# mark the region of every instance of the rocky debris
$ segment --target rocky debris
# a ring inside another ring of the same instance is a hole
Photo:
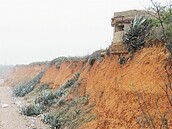
[[[2,107],[3,108],[7,108],[8,106],[8,104],[2,104],[1,108]]]
[[[22,107],[22,102],[20,101],[15,101],[14,104],[18,106],[16,107]]]
[[[12,88],[8,87],[6,87],[7,90],[8,88],[8,90]]]
[[[26,125],[28,128],[29,129],[42,129],[43,125],[43,123],[41,122],[39,117],[27,117],[27,121],[28,121]],[[48,129],[50,127],[48,125],[44,125],[45,129]]]
[[[1,87],[0,88],[0,129],[49,129],[49,126],[45,124],[41,121],[41,117],[29,117],[23,116],[19,114],[20,108],[20,106],[22,106],[26,103],[24,99],[22,98],[17,98],[12,96],[11,93],[11,88]],[[6,103],[7,102],[9,103]]]
[[[0,121],[0,127],[2,127],[4,123],[3,121]]]

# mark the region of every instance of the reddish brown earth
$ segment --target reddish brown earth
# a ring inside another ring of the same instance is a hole
[[[154,97],[150,98],[150,94],[157,95],[163,94],[160,96],[165,99],[166,98],[162,92],[162,89],[158,86],[163,83],[162,78],[161,80],[158,70],[164,77],[164,71],[163,66],[165,65],[166,59],[168,55],[165,50],[161,47],[156,47],[152,48],[146,48],[142,50],[135,55],[133,60],[128,61],[121,69],[118,63],[118,57],[107,58],[100,64],[96,62],[96,63],[89,72],[89,68],[85,69],[82,74],[82,77],[87,79],[86,91],[90,96],[91,101],[95,101],[96,105],[93,111],[93,113],[97,114],[97,120],[91,122],[80,128],[93,129],[136,129],[140,128],[139,124],[137,123],[137,119],[141,118],[142,116],[141,112],[139,108],[137,97],[132,86],[132,83],[139,91],[143,89],[143,86],[147,95],[148,93],[148,102]],[[156,107],[154,102],[148,104],[151,105],[152,109]],[[170,126],[172,127],[172,121],[169,122]],[[164,100],[164,103],[166,104],[166,100]],[[144,121],[143,119],[140,121]]]
[[[13,70],[12,69],[10,73],[8,73],[8,77],[5,82],[5,85],[12,86],[14,86],[19,83],[23,83],[28,81],[37,75],[45,66],[46,65],[42,65],[37,64],[33,65],[19,65],[14,67]]]
[[[79,71],[83,68],[84,64],[82,61],[78,61],[74,62],[67,61],[65,62],[61,65],[60,69],[57,69],[55,65],[50,66],[50,69],[49,67],[43,76],[40,82],[43,84],[46,83],[50,83],[51,87],[53,88],[57,88],[62,84],[68,79],[72,77],[75,73]]]
[[[168,56],[169,56],[164,47],[152,47],[150,48],[145,48],[141,50],[135,54],[133,60],[128,60],[126,64],[121,68],[118,62],[118,56],[105,57],[102,63],[95,62],[95,63],[91,68],[88,63],[84,64],[83,62],[64,62],[59,70],[53,65],[46,71],[42,79],[41,78],[41,83],[50,83],[52,88],[57,88],[69,78],[82,69],[81,77],[84,81],[83,86],[79,91],[82,95],[83,94],[89,95],[89,103],[95,103],[95,106],[92,111],[93,114],[96,114],[97,118],[90,122],[83,125],[80,129],[136,129],[141,128],[140,123],[143,127],[147,127],[139,106],[137,97],[135,93],[136,88],[141,94],[144,88],[146,96],[146,100],[151,114],[154,114],[156,107],[155,101],[157,97],[161,97],[159,104],[159,108],[161,112],[165,111],[168,104],[166,97],[159,85],[164,85],[164,84],[160,75],[166,78],[166,75],[164,69],[164,65],[166,64]],[[12,84],[34,75],[43,68],[41,67],[24,67],[22,68],[17,68],[8,80],[8,83]],[[169,127],[172,128],[172,120],[169,115],[166,116],[169,118],[168,123]],[[160,123],[159,118],[155,122]]]

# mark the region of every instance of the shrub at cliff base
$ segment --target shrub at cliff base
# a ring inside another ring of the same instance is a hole
[[[44,69],[43,71],[42,71],[30,81],[26,84],[18,85],[20,86],[15,86],[13,89],[13,95],[17,97],[22,97],[31,92],[40,81],[40,80],[42,77],[45,71]]]

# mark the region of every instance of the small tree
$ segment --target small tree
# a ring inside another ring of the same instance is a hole
[[[171,1],[165,5],[164,6],[160,3],[154,2],[156,1],[151,0],[152,5],[153,6],[149,9],[154,12],[155,15],[151,15],[154,17],[153,22],[152,22],[155,27],[161,27],[162,29],[162,36],[163,34],[162,39],[164,40],[166,48],[168,49],[171,55],[172,55],[172,3]]]

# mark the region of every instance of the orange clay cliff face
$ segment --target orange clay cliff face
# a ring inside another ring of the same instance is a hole
[[[43,68],[44,70],[45,64],[38,64],[34,63],[36,64],[24,65],[18,65],[14,67],[11,70],[8,74],[8,76],[5,80],[5,85],[14,86],[18,84],[25,83],[32,79],[35,75],[36,76]]]
[[[87,82],[86,87],[86,91],[90,96],[90,101],[94,101],[96,104],[92,112],[96,114],[97,116],[96,120],[84,125],[80,129],[84,128],[89,129],[137,129],[142,127],[146,127],[145,119],[144,119],[138,104],[138,99],[134,91],[136,89],[139,91],[145,90],[145,94],[147,95],[147,101],[150,106],[152,114],[153,113],[152,109],[155,109],[156,107],[152,96],[156,96],[160,95],[161,97],[165,99],[165,97],[163,92],[159,85],[164,85],[162,80],[160,74],[165,78],[164,70],[164,66],[166,62],[167,55],[165,52],[164,48],[160,47],[155,47],[151,48],[145,48],[137,53],[135,55],[133,59],[128,61],[121,69],[118,62],[118,58],[116,57],[109,58],[109,57],[105,58],[102,63],[96,62],[93,67],[89,71],[89,67],[82,72],[82,77],[86,78]],[[169,123],[172,128],[172,118]],[[168,103],[166,99],[163,103],[164,104]]]
[[[72,61],[74,62],[69,61],[65,61],[60,67],[61,68],[56,68],[56,65],[55,64],[50,66],[46,71],[42,78],[40,82],[43,84],[49,83],[52,89],[53,88],[57,88],[61,85],[68,79],[72,77],[75,73],[81,70],[84,65],[85,64],[81,61]]]
[[[164,84],[162,77],[166,80],[166,76],[164,67],[167,62],[168,53],[166,51],[163,47],[158,47],[154,46],[156,47],[145,48],[139,51],[134,55],[133,59],[129,59],[121,68],[118,62],[118,56],[112,55],[103,57],[101,64],[97,61],[94,62],[93,66],[90,66],[88,62],[80,61],[64,61],[58,69],[55,65],[50,65],[45,72],[39,83],[49,83],[51,88],[58,89],[66,80],[70,78],[76,73],[80,71],[81,75],[80,76],[81,83],[78,89],[77,94],[87,95],[89,99],[89,103],[95,104],[90,112],[96,116],[95,119],[86,122],[77,128],[84,129],[131,129],[148,128],[147,123],[141,111],[136,93],[142,94],[144,89],[144,94],[145,100],[147,104],[151,115],[157,116],[156,122],[160,124],[160,119],[158,119],[158,113],[154,114],[156,107],[156,98],[162,98],[159,101],[159,108],[160,112],[165,111],[168,106],[168,101],[165,95],[160,86]],[[41,66],[34,65],[36,66],[15,67],[11,75],[9,76],[7,85],[13,85],[20,82],[18,81],[24,81],[34,76],[45,67],[45,65]],[[168,122],[168,126],[172,129],[172,119],[167,113]],[[68,99],[76,96],[75,94],[70,94]],[[171,65],[169,61],[167,65]]]

